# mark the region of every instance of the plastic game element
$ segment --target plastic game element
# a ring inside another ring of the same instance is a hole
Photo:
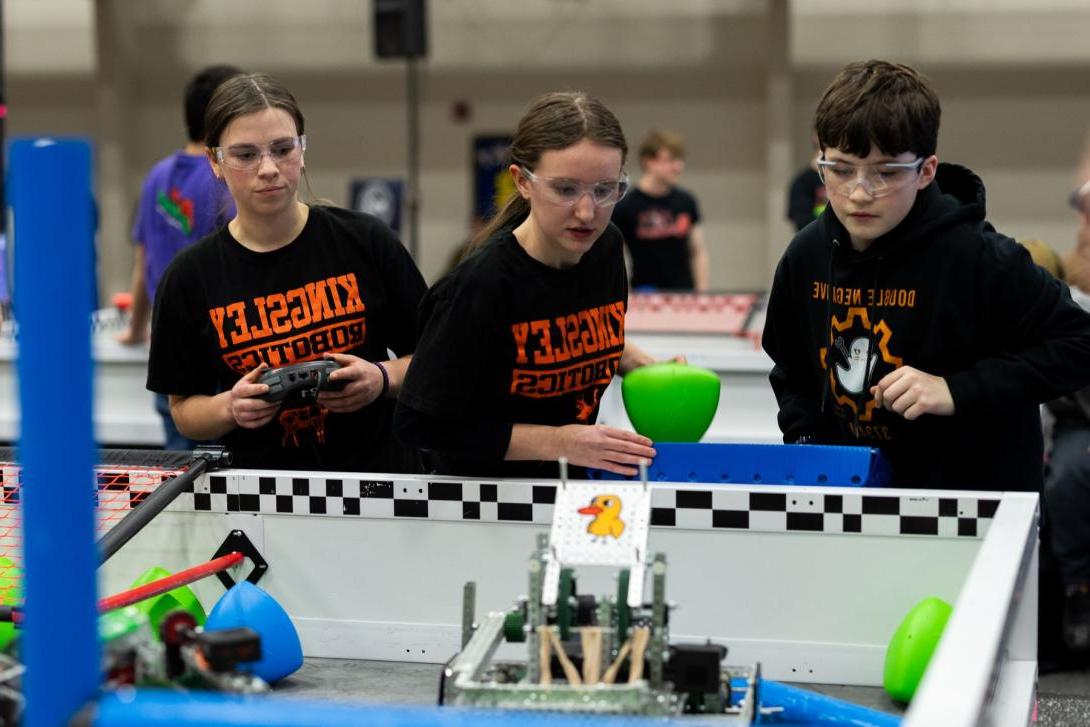
[[[887,485],[892,481],[892,472],[887,461],[879,450],[867,447],[808,445],[713,443],[655,443],[656,455],[647,469],[649,481],[666,482],[802,485],[807,486],[876,487]],[[598,470],[588,470],[588,478],[605,480],[636,479]]]
[[[258,382],[269,386],[269,391],[260,397],[269,402],[278,402],[293,395],[298,395],[303,398],[316,398],[318,391],[341,391],[347,382],[330,380],[329,375],[340,367],[336,362],[329,360],[319,360],[299,363],[267,370],[259,377]]]
[[[132,308],[133,298],[131,292],[124,291],[120,292],[115,292],[111,297],[111,302],[116,309],[120,311],[127,311]]]
[[[761,679],[758,690],[761,708],[778,708],[776,712],[761,715],[760,724],[808,725],[815,724],[846,727],[896,727],[903,722],[900,716],[879,711],[849,702],[771,680]]]
[[[206,613],[199,600],[188,586],[181,586],[170,591],[140,602],[134,605],[147,616],[152,632],[156,639],[160,639],[160,626],[164,617],[172,611],[182,610],[192,614],[198,626],[206,622]],[[133,582],[130,588],[134,588],[171,576],[170,572],[161,567],[154,567],[147,570]]]
[[[303,654],[299,637],[288,615],[277,601],[261,588],[247,581],[241,581],[227,591],[210,612],[205,623],[205,631],[240,628],[250,628],[261,636],[262,658],[257,661],[238,664],[239,671],[251,673],[271,684],[295,672],[303,664]]]
[[[22,578],[20,569],[7,557],[0,556],[0,604],[13,606],[21,604],[22,600],[21,588],[20,586]],[[13,621],[0,622],[0,650],[6,648],[15,637],[15,629]]]
[[[638,368],[625,376],[622,382],[622,396],[627,413],[636,431],[656,442],[696,442],[705,434],[718,408],[721,386],[719,376],[710,370],[674,362],[662,362]]]
[[[952,611],[952,606],[938,597],[929,597],[916,604],[907,614],[893,635],[887,648],[883,676],[883,688],[893,699],[905,703],[910,702],[921,681],[932,656],[937,646]]]
[[[108,644],[137,633],[141,627],[147,623],[147,619],[143,612],[134,606],[130,606],[105,613],[99,617],[98,630],[100,640],[103,644]]]

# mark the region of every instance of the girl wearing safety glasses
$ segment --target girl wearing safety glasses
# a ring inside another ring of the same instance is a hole
[[[610,222],[612,208],[629,187],[624,168],[627,146],[618,120],[600,101],[580,92],[554,92],[535,98],[519,123],[511,148],[509,172],[518,191],[474,241],[476,250],[428,292],[421,306],[421,336],[399,400],[394,429],[405,441],[425,451],[430,467],[438,472],[487,476],[557,476],[556,460],[562,456],[575,465],[635,475],[638,463],[655,456],[649,439],[632,432],[595,424],[600,398],[613,376],[651,362],[650,357],[625,341],[624,319],[628,293],[620,232]]]
[[[167,269],[157,294],[147,387],[169,395],[172,416],[181,432],[196,440],[223,439],[240,467],[361,471],[410,471],[412,453],[392,438],[393,403],[415,342],[415,312],[426,285],[412,260],[391,230],[375,217],[299,200],[298,185],[305,178],[304,116],[289,90],[266,75],[237,76],[221,85],[209,103],[206,119],[208,155],[214,174],[226,184],[238,211],[226,226],[182,252]],[[279,400],[260,379],[267,369],[324,359],[338,366],[327,378],[336,390],[311,388]],[[401,357],[388,361],[388,348]]]

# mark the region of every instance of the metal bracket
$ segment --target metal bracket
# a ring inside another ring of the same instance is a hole
[[[225,447],[218,445],[198,445],[193,451],[193,457],[203,459],[208,462],[209,470],[215,470],[230,466],[232,459],[232,455]]]
[[[244,531],[237,529],[231,531],[210,559],[214,559],[233,552],[240,552],[253,563],[253,568],[245,580],[256,585],[268,569],[268,564],[247,536]],[[227,590],[237,583],[226,571],[220,571],[216,575]]]

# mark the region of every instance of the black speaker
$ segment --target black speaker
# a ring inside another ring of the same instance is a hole
[[[374,16],[374,45],[376,58],[421,58],[427,56],[427,12],[426,0],[373,0]]]

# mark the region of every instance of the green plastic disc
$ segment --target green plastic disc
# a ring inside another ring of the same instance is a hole
[[[923,677],[930,660],[937,646],[952,611],[950,604],[936,597],[930,597],[920,602],[909,611],[895,632],[889,643],[886,654],[883,677],[883,687],[893,699],[905,703],[910,702]]]
[[[525,641],[526,637],[524,629],[525,623],[525,617],[521,608],[517,608],[509,611],[505,614],[503,629],[504,638],[508,642],[520,643]]]
[[[714,371],[675,362],[662,362],[638,368],[626,375],[622,382],[622,396],[628,416],[636,431],[656,442],[695,442],[700,440],[712,422],[718,406],[721,388],[719,376]]]

